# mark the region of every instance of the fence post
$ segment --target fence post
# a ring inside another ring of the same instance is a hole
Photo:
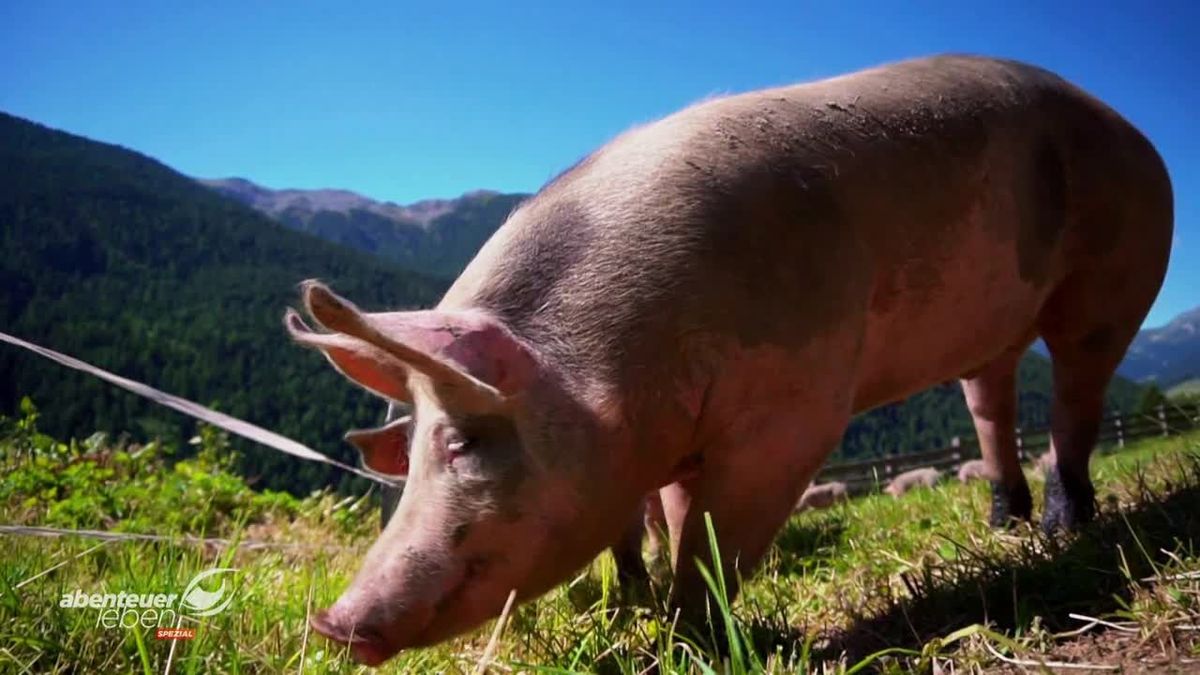
[[[961,438],[956,435],[951,438],[950,446],[953,450],[952,458],[957,461],[962,460],[961,445]]]
[[[1015,428],[1015,436],[1017,451],[1017,455],[1019,460],[1023,461],[1027,458],[1024,449],[1023,428],[1019,426]]]
[[[1160,424],[1162,436],[1167,437],[1169,434],[1169,427],[1167,421],[1165,403],[1160,403],[1157,409],[1157,413]]]
[[[1125,439],[1124,435],[1122,414],[1119,412],[1115,415],[1114,423],[1116,430],[1117,442],[1118,448],[1123,449],[1125,446]]]

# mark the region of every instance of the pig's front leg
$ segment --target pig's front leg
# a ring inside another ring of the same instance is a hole
[[[694,478],[666,486],[661,492],[670,538],[675,577],[670,596],[671,611],[679,610],[682,620],[698,628],[704,624],[709,592],[695,561],[700,560],[709,570],[714,570],[704,515],[707,511],[712,517],[730,601],[737,594],[739,576],[747,579],[790,514],[805,486],[835,447],[848,420],[848,415],[821,418],[798,415],[797,408],[777,412],[771,420],[745,419],[723,435],[736,443],[719,443],[704,453],[702,472]]]

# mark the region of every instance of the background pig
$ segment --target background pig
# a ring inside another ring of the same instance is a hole
[[[983,479],[987,479],[986,464],[982,459],[974,459],[963,463],[959,468],[957,474],[958,480],[962,483],[967,483],[972,480]]]
[[[908,471],[900,474],[893,479],[884,490],[887,494],[898,498],[912,489],[920,487],[934,487],[943,475],[940,471],[931,467],[926,467]]]
[[[847,501],[849,497],[846,484],[839,481],[833,481],[823,484],[810,486],[803,493],[795,508],[796,513],[810,509],[821,509],[828,508],[837,503]]]
[[[951,378],[960,378],[994,487],[992,522],[1030,517],[1032,501],[1016,455],[1014,379],[1018,359],[1037,335],[1048,345],[1054,368],[1052,439],[1056,462],[1048,477],[1044,529],[1072,528],[1093,516],[1093,490],[1086,470],[1102,414],[1104,388],[1159,290],[1172,240],[1172,194],[1165,167],[1149,142],[1113,110],[1049,72],[1009,61],[955,56],[914,60],[818,82],[706,100],[660,121],[628,131],[560,175],[514,212],[431,311],[364,313],[316,283],[305,286],[305,303],[321,331],[289,313],[287,324],[296,341],[320,350],[348,378],[383,397],[413,404],[411,421],[385,430],[406,452],[380,460],[407,472],[408,482],[395,514],[341,598],[311,620],[316,631],[350,645],[357,658],[374,664],[407,647],[432,644],[478,625],[500,611],[511,589],[525,601],[566,578],[620,536],[649,490],[661,488],[675,571],[670,602],[690,621],[703,621],[707,590],[694,560],[711,565],[704,514],[711,514],[731,588],[757,563],[853,415]]]

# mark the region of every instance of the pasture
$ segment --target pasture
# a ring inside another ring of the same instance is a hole
[[[949,483],[894,499],[876,492],[836,508],[795,515],[732,609],[717,598],[714,619],[729,628],[715,645],[679,636],[654,598],[622,602],[608,553],[544,598],[512,611],[502,626],[488,624],[472,635],[432,649],[404,652],[380,672],[569,672],[634,673],[931,671],[950,672],[1089,665],[1112,671],[1200,666],[1200,432],[1141,441],[1092,461],[1101,516],[1081,535],[1051,541],[1027,526],[999,534],[986,527],[987,486]],[[200,448],[193,458],[177,462],[161,446],[126,446],[101,437],[64,444],[39,434],[31,407],[23,420],[6,420],[0,440],[0,523],[156,534],[166,541],[37,536],[10,531],[0,536],[0,672],[293,673],[368,672],[305,628],[308,612],[331,603],[350,578],[378,529],[378,514],[370,501],[318,492],[304,499],[253,490],[230,471],[229,451],[222,434],[208,429],[192,441]],[[213,567],[234,568],[229,609],[205,618],[171,623],[194,630],[194,640],[156,640],[156,627],[109,626],[99,609],[60,606],[65,596],[81,593],[180,593],[196,573]],[[1041,481],[1030,472],[1037,500]],[[185,535],[231,541],[191,541]]]

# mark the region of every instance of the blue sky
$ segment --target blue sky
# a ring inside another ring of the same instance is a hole
[[[874,3],[823,2],[646,4],[642,3],[488,3],[114,2],[0,0],[0,109],[62,129],[137,149],[191,175],[210,177],[240,175],[272,187],[339,187],[402,203],[482,188],[529,191],[627,126],[659,117],[707,95],[817,78],[906,57],[951,50],[1021,58],[1054,69],[1107,101],[1147,133],[1163,153],[1173,177],[1177,207],[1176,246],[1165,289],[1146,324],[1159,325],[1180,311],[1200,304],[1200,133],[1200,47],[1200,2],[1000,3],[916,2]]]

